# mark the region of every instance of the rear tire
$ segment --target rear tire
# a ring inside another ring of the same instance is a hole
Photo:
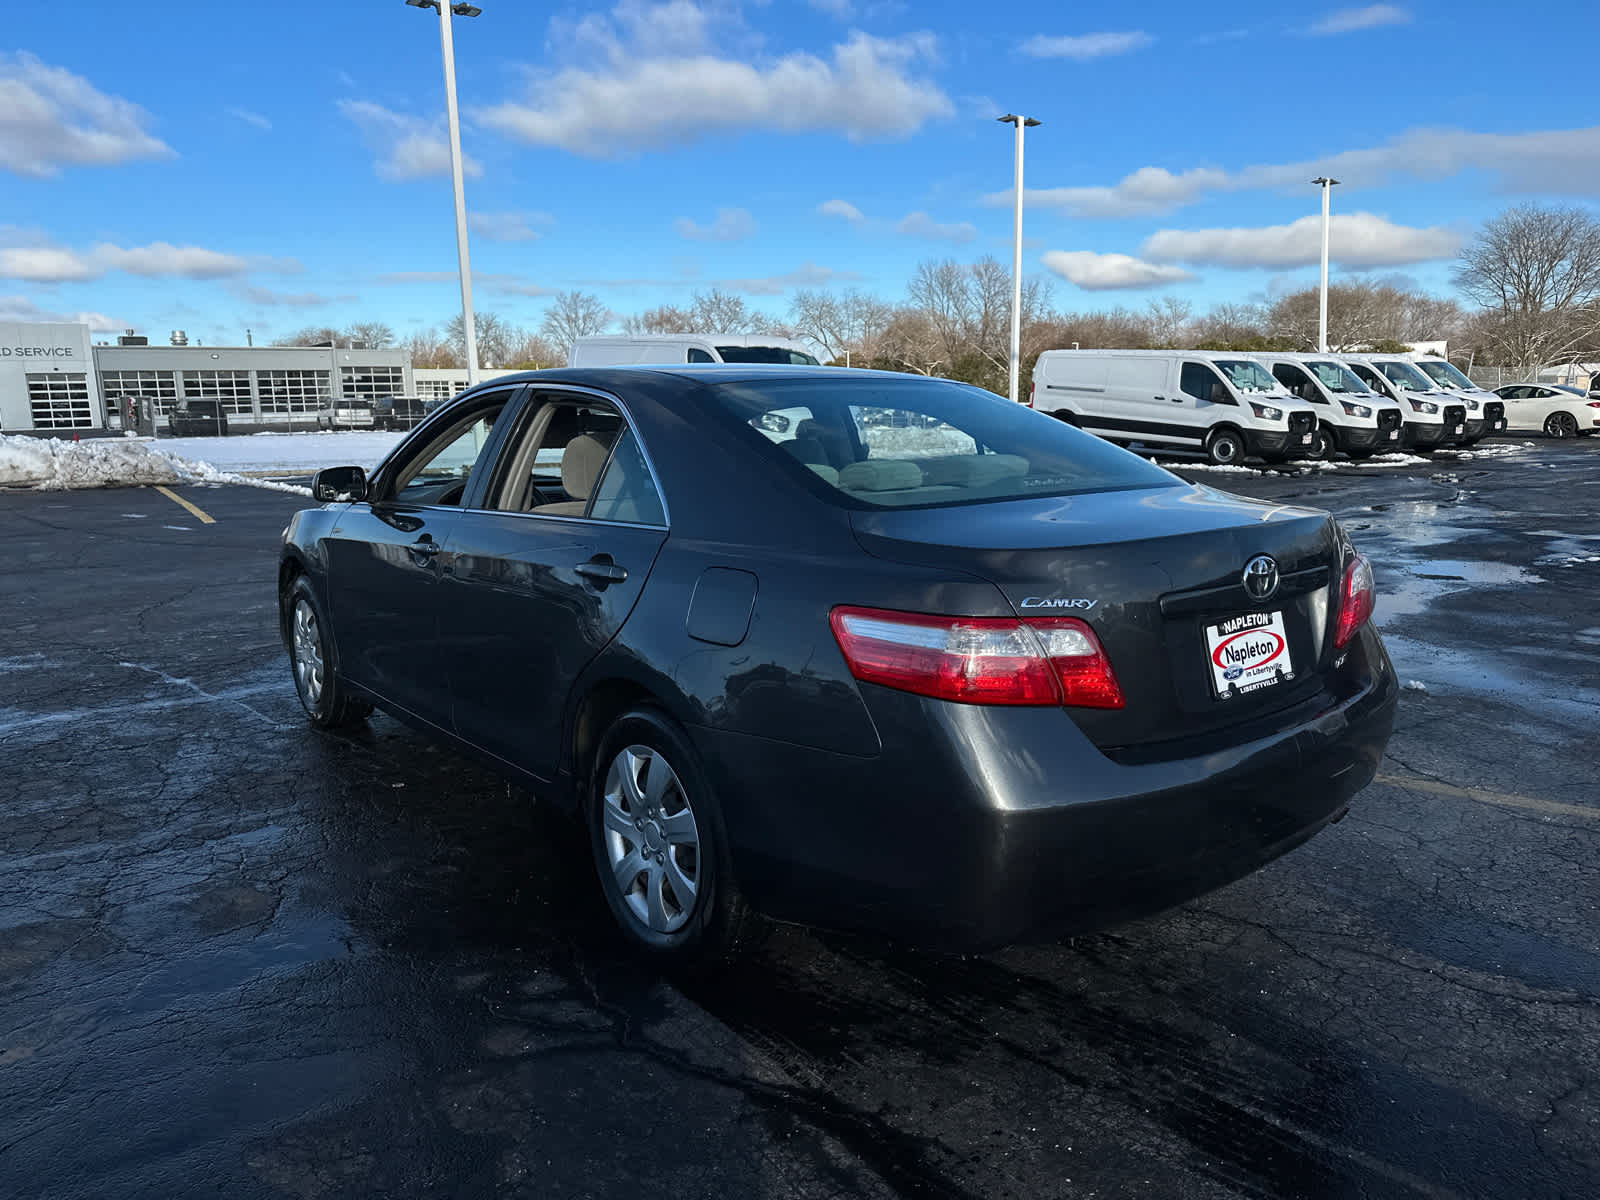
[[[1063,408],[1055,411],[1052,415],[1057,419],[1067,424],[1076,428],[1081,428],[1080,422],[1077,416],[1068,409]]]
[[[1576,437],[1579,432],[1577,420],[1571,413],[1563,412],[1556,412],[1549,415],[1544,423],[1544,431],[1547,436],[1558,439]]]
[[[592,770],[584,814],[601,891],[624,937],[647,957],[665,966],[713,967],[735,957],[755,940],[763,924],[738,891],[720,803],[691,743],[676,723],[654,707],[637,707],[615,720],[601,741]]]
[[[312,724],[324,730],[343,727],[363,722],[372,712],[372,705],[350,695],[339,680],[334,669],[327,632],[328,626],[319,603],[308,580],[300,575],[291,587],[286,602],[291,668],[300,702]]]
[[[1241,464],[1245,456],[1246,448],[1243,437],[1239,432],[1229,427],[1223,426],[1212,430],[1205,440],[1204,449],[1211,464],[1220,466]]]

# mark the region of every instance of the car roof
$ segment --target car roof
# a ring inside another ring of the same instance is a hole
[[[852,368],[779,364],[642,364],[583,367],[561,367],[502,376],[482,383],[479,387],[526,383],[564,383],[610,390],[647,378],[662,381],[678,380],[688,384],[703,384],[775,380],[818,379],[847,384],[895,381],[917,381],[962,386],[958,381],[901,373]]]

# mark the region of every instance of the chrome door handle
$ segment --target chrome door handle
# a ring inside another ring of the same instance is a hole
[[[625,582],[629,575],[626,569],[608,560],[593,559],[574,567],[575,573],[588,579],[602,587],[609,584]]]

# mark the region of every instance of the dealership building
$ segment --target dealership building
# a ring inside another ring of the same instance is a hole
[[[380,396],[450,397],[466,385],[466,371],[413,371],[406,350],[360,348],[356,346],[284,347],[217,347],[190,345],[182,332],[173,333],[170,344],[151,345],[130,333],[109,344],[93,344],[88,325],[0,322],[0,432],[63,436],[132,429],[164,433],[167,416],[180,399],[217,401],[233,433],[304,427],[315,422],[317,410],[335,398],[372,400]]]

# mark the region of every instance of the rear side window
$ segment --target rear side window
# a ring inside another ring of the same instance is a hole
[[[687,361],[690,363],[711,363],[715,361],[713,357],[707,352],[697,347],[690,347],[687,353]]]
[[[725,363],[750,363],[818,366],[818,360],[810,354],[781,347],[765,346],[717,346],[718,352]]]
[[[1182,486],[1173,476],[1138,457],[1044,415],[975,388],[932,379],[862,380],[841,372],[838,381],[809,377],[792,381],[770,379],[713,384],[708,390],[724,413],[742,427],[748,448],[834,503],[861,508],[922,507],[1134,488]]]

